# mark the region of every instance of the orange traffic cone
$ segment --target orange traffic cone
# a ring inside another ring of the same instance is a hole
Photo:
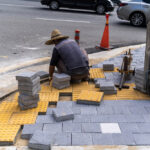
[[[100,48],[103,49],[108,50],[109,48],[109,14],[106,13],[106,23],[103,35],[100,45]]]

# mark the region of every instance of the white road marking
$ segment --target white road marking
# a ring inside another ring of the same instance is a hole
[[[90,21],[86,21],[72,20],[68,20],[58,19],[44,18],[34,18],[38,20],[51,21],[55,21],[66,22],[79,23],[88,23],[86,24],[92,23]]]
[[[21,5],[9,4],[0,4],[0,6],[4,6],[15,7],[19,7],[32,8],[37,8],[34,6]]]

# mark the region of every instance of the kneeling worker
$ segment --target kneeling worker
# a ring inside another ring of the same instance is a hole
[[[69,39],[69,37],[67,36],[62,35],[60,31],[56,29],[52,31],[51,35],[51,39],[49,40],[44,44],[49,45],[55,44],[55,46],[53,50],[52,57],[50,63],[49,69],[50,79],[51,82],[55,68],[56,65],[58,72],[59,73],[65,73],[71,76],[71,80],[74,81],[84,80],[88,80],[89,76],[89,63],[87,53],[83,50],[81,50],[78,44],[73,40]]]

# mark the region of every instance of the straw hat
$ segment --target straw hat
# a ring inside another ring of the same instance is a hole
[[[65,39],[70,37],[68,36],[61,35],[63,34],[57,29],[56,29],[52,31],[51,35],[51,39],[45,42],[46,45],[50,45],[54,44],[54,40]]]

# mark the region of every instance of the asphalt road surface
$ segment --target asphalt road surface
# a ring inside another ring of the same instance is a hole
[[[50,34],[53,29],[58,28],[63,34],[68,35],[72,38],[74,38],[74,33],[75,29],[79,29],[81,32],[81,37],[80,43],[81,47],[88,48],[94,47],[94,46],[99,44],[102,36],[105,24],[105,16],[95,14],[95,12],[90,11],[86,11],[66,9],[62,9],[59,11],[52,11],[46,6],[42,6],[38,0],[0,0],[0,63],[0,67],[8,66],[14,63],[19,63],[36,58],[47,56],[51,56],[53,46],[47,46],[43,43],[50,38]],[[110,17],[110,45],[117,46],[115,47],[124,46],[145,43],[146,39],[146,27],[137,28],[130,25],[129,22],[120,20],[117,17],[115,10]]]

